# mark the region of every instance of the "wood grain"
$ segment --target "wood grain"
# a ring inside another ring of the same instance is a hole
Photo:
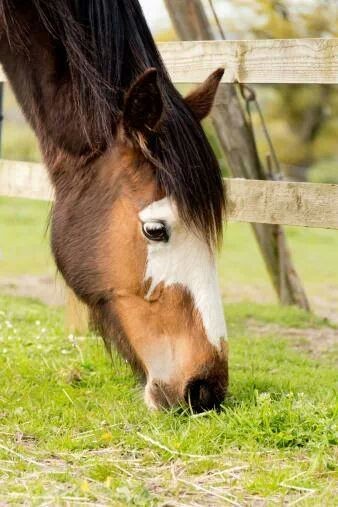
[[[338,84],[338,38],[330,39],[281,39],[226,41],[205,41],[160,43],[159,48],[172,78],[175,83],[200,83],[213,71],[219,67],[225,67],[225,72],[222,82],[227,83],[241,82],[246,83],[313,83]],[[1,69],[0,74],[0,81],[7,79]]]
[[[42,164],[14,161],[0,160],[0,196],[17,197],[41,200],[53,200],[53,190],[50,184],[47,172]]]
[[[226,184],[230,201],[229,217],[230,221],[252,222],[261,223],[338,229],[338,185],[332,184],[320,184],[277,181],[279,182],[269,181],[238,179],[227,179]]]
[[[286,39],[227,41],[214,41],[161,43],[159,48],[174,82],[179,83],[199,83],[218,67],[225,67],[223,82],[228,83],[240,82],[245,83],[315,83],[338,84],[338,38],[332,39]]]
[[[270,181],[230,178],[225,180],[229,202],[229,209],[228,220],[233,221],[301,226],[338,229],[338,185],[287,182],[283,181],[276,182]],[[48,179],[47,173],[41,164],[36,164],[1,160],[0,165],[0,196],[19,197],[46,200],[53,200],[53,192]]]

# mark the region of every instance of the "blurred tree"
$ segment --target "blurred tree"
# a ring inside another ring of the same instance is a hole
[[[170,27],[169,29],[163,30],[162,31],[155,34],[155,38],[157,42],[169,42],[177,40],[177,36],[174,30]]]
[[[338,87],[333,85],[280,85],[268,87],[264,86],[259,87],[258,96],[262,102],[264,112],[277,153],[288,175],[303,180],[308,169],[315,166],[319,167],[319,162],[326,158],[328,170],[323,172],[323,180],[338,181],[338,145],[337,141],[338,123]],[[293,38],[318,37],[325,38],[338,36],[338,4],[336,0],[269,0],[220,0],[214,2],[222,17],[226,32],[236,34],[236,38]],[[261,150],[266,149],[263,137],[258,134],[258,143]],[[222,10],[225,3],[232,12],[230,16],[224,16]],[[317,171],[315,180],[321,179]]]

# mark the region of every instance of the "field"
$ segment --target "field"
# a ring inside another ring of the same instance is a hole
[[[55,275],[55,268],[50,256],[47,230],[50,205],[43,202],[0,198],[0,277],[5,277],[14,282],[25,275],[48,276],[54,283]],[[304,284],[312,306],[317,314],[338,322],[338,271],[337,267],[338,233],[332,230],[288,228],[288,236],[295,264]],[[265,267],[248,224],[228,224],[225,230],[223,247],[221,252],[219,265],[225,301],[235,301],[250,300],[268,303],[276,301]]]
[[[171,412],[150,414],[143,405],[141,389],[127,367],[118,357],[107,358],[99,337],[70,335],[65,330],[63,308],[51,308],[34,300],[0,295],[0,505],[204,505],[277,505],[328,506],[337,505],[337,343],[338,327],[330,321],[292,308],[281,308],[274,304],[274,297],[260,257],[247,224],[230,224],[227,228],[224,247],[219,260],[226,317],[229,325],[231,378],[230,393],[221,412],[198,415]],[[6,199],[0,199],[0,277],[10,277],[20,285],[23,275],[55,277],[55,271],[48,251],[48,237],[45,233],[49,206],[45,203]],[[338,234],[334,231],[290,229],[288,234],[297,265],[316,313],[337,318],[338,276],[336,261]]]

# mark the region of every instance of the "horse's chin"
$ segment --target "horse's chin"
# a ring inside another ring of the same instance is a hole
[[[179,395],[177,388],[174,388],[160,381],[155,380],[151,381],[148,380],[145,387],[144,396],[144,400],[147,407],[152,411],[157,410],[169,409],[173,407],[176,407],[184,403],[184,397]]]

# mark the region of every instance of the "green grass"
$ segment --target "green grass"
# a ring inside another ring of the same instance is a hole
[[[336,505],[337,483],[337,349],[330,347],[323,353],[312,354],[307,344],[312,332],[321,333],[321,339],[338,332],[319,317],[291,308],[281,308],[272,304],[259,304],[262,297],[273,302],[273,293],[257,247],[247,224],[228,224],[220,260],[220,271],[230,338],[230,395],[220,413],[211,412],[202,416],[169,412],[150,414],[143,404],[141,390],[127,366],[114,355],[112,362],[106,357],[100,339],[93,336],[70,338],[64,329],[63,311],[51,309],[31,300],[0,296],[0,504],[69,505],[224,505],[232,502],[237,505],[278,505],[298,503],[303,506]],[[0,276],[54,273],[54,268],[45,234],[49,205],[41,202],[0,198]],[[287,230],[295,261],[310,296],[327,300],[330,290],[338,286],[336,263],[338,236],[335,231],[295,229]],[[234,294],[239,303],[229,304]]]
[[[1,148],[2,152],[2,158],[14,160],[20,160],[36,162],[42,161],[36,137],[32,130],[25,121],[23,116],[18,106],[13,93],[8,84],[5,84],[4,103],[4,121],[2,135],[2,144]]]
[[[303,283],[310,288],[315,288],[319,285],[329,283],[338,285],[338,273],[336,259],[338,248],[338,234],[336,230],[311,229],[296,227],[288,227],[286,230],[293,259]],[[250,224],[229,223],[225,231],[224,243],[221,254],[220,269],[222,278],[231,283],[256,284],[270,284],[268,276],[256,242],[253,237]]]
[[[275,306],[239,304],[226,306],[231,339],[231,374],[230,395],[220,413],[212,412],[200,416],[174,413],[149,413],[143,403],[140,389],[127,366],[114,355],[112,362],[106,357],[100,339],[93,336],[75,337],[65,335],[62,313],[30,300],[0,297],[0,502],[65,505],[67,501],[123,505],[172,505],[192,505],[225,505],[230,501],[238,505],[252,505],[260,500],[267,506],[302,500],[301,505],[335,505],[336,475],[335,446],[338,442],[337,427],[337,373],[334,356],[316,360],[294,349],[291,342],[275,334],[255,335],[249,330],[251,320],[266,325],[275,321],[283,328],[292,327],[323,326],[323,322],[295,309],[281,309]]]
[[[0,276],[10,276],[28,274],[44,274],[52,272],[54,269],[50,254],[50,250],[48,240],[47,230],[48,216],[50,205],[47,203],[36,201],[29,201],[21,199],[0,198]]]
[[[330,506],[338,505],[337,466],[337,348],[316,349],[316,336],[325,344],[325,336],[334,336],[338,330],[320,318],[293,308],[281,308],[272,304],[258,304],[264,300],[273,302],[275,298],[260,254],[248,224],[228,224],[219,264],[230,338],[230,393],[220,413],[212,412],[197,416],[186,413],[149,413],[143,403],[141,390],[129,369],[118,357],[106,358],[100,339],[92,335],[73,337],[65,332],[63,310],[52,309],[32,300],[0,296],[0,505],[52,505],[275,505]],[[49,207],[47,203],[0,198],[0,276],[41,275],[54,273],[54,269],[45,232]],[[312,302],[338,306],[337,231],[289,228],[287,232],[295,264]],[[7,88],[5,98],[6,118],[3,143],[3,158],[40,161],[36,139],[18,112],[14,97]],[[241,302],[230,305],[232,298]]]
[[[2,158],[10,160],[20,160],[34,162],[41,162],[41,156],[39,150],[38,143],[32,130],[24,123],[8,120],[4,120],[4,124],[2,146]]]
[[[0,263],[0,274],[43,273],[52,269],[52,261],[49,254],[48,237],[45,233],[47,227],[50,205],[43,202],[22,199],[0,198],[0,248],[2,252]],[[326,284],[338,285],[338,271],[336,265],[336,256],[338,249],[338,233],[333,230],[295,228],[287,228],[288,237],[294,260],[304,283],[314,293],[318,293],[317,288]],[[270,282],[263,262],[249,225],[231,223],[226,226],[224,242],[220,258],[220,275],[224,285],[249,284],[270,289]]]

